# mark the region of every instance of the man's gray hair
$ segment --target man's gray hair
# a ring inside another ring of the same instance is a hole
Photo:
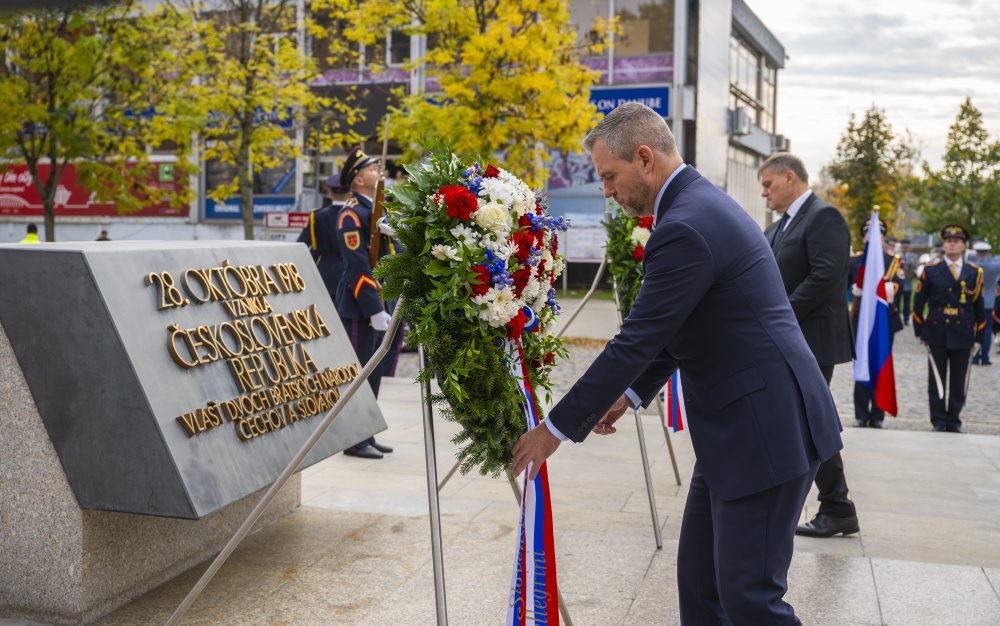
[[[588,133],[583,142],[585,150],[590,153],[598,139],[602,139],[611,153],[618,158],[632,162],[639,145],[646,145],[656,152],[670,156],[677,155],[676,141],[665,121],[661,116],[650,108],[640,103],[631,102],[620,105],[608,114]]]
[[[777,174],[782,174],[789,171],[793,172],[802,183],[808,184],[808,175],[805,166],[801,159],[790,153],[784,152],[781,152],[770,155],[760,166],[758,170],[758,179],[762,176],[765,170],[770,170]]]

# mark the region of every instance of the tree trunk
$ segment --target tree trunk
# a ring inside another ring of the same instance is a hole
[[[241,205],[241,212],[244,229],[244,239],[249,240],[254,240],[253,191],[250,161],[250,138],[252,131],[252,123],[241,123],[241,130],[240,145],[236,161],[237,172]]]

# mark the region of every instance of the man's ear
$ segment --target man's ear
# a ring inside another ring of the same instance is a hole
[[[646,145],[640,145],[637,150],[636,156],[643,170],[648,172],[652,169],[654,162],[654,154],[651,148]]]

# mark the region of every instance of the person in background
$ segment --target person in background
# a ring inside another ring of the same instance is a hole
[[[975,262],[983,269],[983,290],[982,294],[984,307],[988,311],[993,311],[996,297],[996,291],[995,287],[1000,276],[1000,258],[991,256],[991,245],[985,241],[977,241],[972,246],[975,253]],[[980,350],[973,356],[972,363],[976,365],[992,365],[989,356],[992,338],[992,324],[987,324],[984,330],[984,334]]]
[[[949,224],[942,228],[944,258],[930,261],[924,268],[916,285],[912,316],[914,332],[918,339],[927,345],[934,365],[941,380],[946,386],[944,395],[938,393],[934,369],[928,363],[928,388],[930,417],[934,431],[962,433],[960,414],[966,399],[966,382],[971,350],[976,342],[981,342],[986,322],[986,318],[982,295],[983,270],[977,265],[963,259],[969,232],[963,225]]]
[[[17,243],[26,244],[36,244],[40,243],[38,235],[38,230],[37,225],[33,224],[28,224],[26,230],[26,236],[21,240]]]
[[[778,153],[768,158],[759,168],[758,175],[767,207],[782,214],[782,218],[768,227],[764,234],[770,244],[796,319],[828,386],[836,364],[850,362],[854,356],[854,344],[847,303],[850,256],[850,234],[848,225],[840,211],[820,198],[810,190],[807,171],[801,160],[789,153]],[[820,464],[815,480],[818,491],[819,507],[813,519],[797,527],[796,535],[824,538],[860,532],[855,504],[850,498],[842,456],[838,451]]]
[[[98,237],[97,237],[95,241],[111,241],[111,240],[108,235],[108,231],[106,230],[101,230]]]
[[[325,180],[327,205],[310,213],[309,223],[300,234],[297,241],[309,245],[310,253],[319,270],[322,279],[332,301],[336,304],[336,292],[344,267],[337,236],[336,223],[338,213],[350,196],[350,188],[342,187],[338,176],[331,176]]]
[[[900,302],[903,296],[902,287],[905,277],[904,262],[901,257],[888,252],[889,248],[885,239],[886,223],[879,218],[880,229],[883,237],[883,260],[885,271],[883,278],[886,284],[886,295],[889,302],[890,352],[895,333],[899,332],[903,327],[900,311]],[[884,411],[876,405],[872,389],[860,382],[855,381],[854,390],[855,427],[883,428]],[[850,280],[854,297],[851,307],[851,317],[852,327],[856,337],[859,316],[862,290],[860,285],[856,284],[864,258],[863,252],[852,256],[850,268]],[[860,231],[867,245],[870,218],[863,223]]]
[[[355,148],[347,155],[340,177],[340,185],[351,190],[352,196],[338,212],[336,223],[337,238],[343,258],[343,272],[339,280],[335,299],[338,313],[362,366],[368,362],[381,342],[388,327],[391,316],[381,296],[381,287],[373,277],[369,254],[371,241],[370,220],[380,174],[380,159],[366,155],[360,148]],[[378,442],[372,437],[345,449],[344,455],[372,459],[381,459],[385,453],[391,453],[394,449]],[[393,242],[383,228],[390,230],[383,220],[379,225],[379,257],[393,253]],[[377,399],[381,380],[388,367],[384,362],[367,378]]]

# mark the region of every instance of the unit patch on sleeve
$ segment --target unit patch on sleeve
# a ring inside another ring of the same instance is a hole
[[[349,250],[357,250],[360,245],[360,234],[357,232],[348,232],[344,234],[344,238],[345,244]]]

